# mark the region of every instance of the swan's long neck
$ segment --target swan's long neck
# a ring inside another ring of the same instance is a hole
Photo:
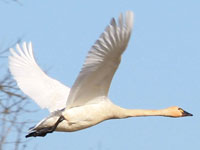
[[[115,112],[114,114],[114,118],[123,118],[134,117],[138,117],[153,116],[167,116],[171,117],[170,116],[168,113],[167,109],[154,110],[150,110],[136,109],[126,109],[118,107]]]

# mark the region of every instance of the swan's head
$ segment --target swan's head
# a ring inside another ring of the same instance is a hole
[[[181,117],[192,116],[194,115],[186,111],[181,108],[176,106],[171,106],[173,107],[169,107],[167,110],[170,117]]]

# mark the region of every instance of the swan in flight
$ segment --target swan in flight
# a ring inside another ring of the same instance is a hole
[[[81,70],[71,89],[58,81],[46,75],[41,69],[36,62],[33,53],[32,42],[28,43],[24,42],[21,47],[18,43],[16,46],[16,50],[10,48],[11,55],[9,58],[9,68],[20,89],[33,100],[42,108],[47,108],[51,114],[29,130],[27,137],[45,136],[48,133],[55,131],[70,132],[79,130],[93,126],[105,120],[144,116],[154,116],[177,117],[191,116],[193,115],[176,106],[170,107],[165,109],[155,110],[128,109],[122,108],[112,103],[108,96],[109,87],[113,77],[120,63],[122,54],[125,50],[128,44],[131,34],[133,23],[133,12],[127,11],[124,15],[120,14],[117,22],[113,18],[99,38],[92,47],[88,54]]]

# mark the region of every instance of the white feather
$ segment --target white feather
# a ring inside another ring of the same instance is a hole
[[[71,90],[67,103],[67,108],[72,107],[83,105],[89,102],[93,102],[98,97],[107,97],[110,84],[114,74],[120,63],[122,53],[123,53],[127,46],[131,33],[133,21],[133,13],[130,11],[126,12],[125,21],[123,18],[122,13],[118,20],[118,26],[114,18],[110,23],[100,37],[93,46],[89,52],[81,71],[78,76]]]
[[[42,108],[46,108],[51,112],[55,111],[59,109],[65,108],[70,89],[62,84],[60,82],[49,77],[43,72],[37,64],[34,58],[32,46],[31,42],[28,44],[24,42],[21,48],[18,43],[16,46],[17,51],[11,48],[10,51],[12,55],[13,56],[9,56],[9,68],[20,89],[31,98]]]

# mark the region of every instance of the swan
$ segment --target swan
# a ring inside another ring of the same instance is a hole
[[[31,128],[26,136],[27,137],[45,136],[48,133],[52,133],[53,131],[70,132],[87,128],[95,125],[105,120],[125,118],[131,117],[150,116],[179,117],[191,116],[193,115],[179,107],[175,106],[163,109],[157,110],[127,109],[123,108],[112,103],[108,96],[109,87],[114,74],[120,63],[122,54],[125,50],[128,44],[131,34],[133,23],[133,11],[127,11],[124,15],[120,14],[117,23],[114,17],[99,38],[92,47],[88,54],[81,70],[71,89],[58,81],[46,75],[37,64],[34,57],[32,43],[23,42],[22,45],[16,44],[16,49],[10,48],[11,55],[9,57],[9,67],[10,71],[17,83],[17,84],[21,90],[38,104],[42,108],[49,109],[50,115]]]

